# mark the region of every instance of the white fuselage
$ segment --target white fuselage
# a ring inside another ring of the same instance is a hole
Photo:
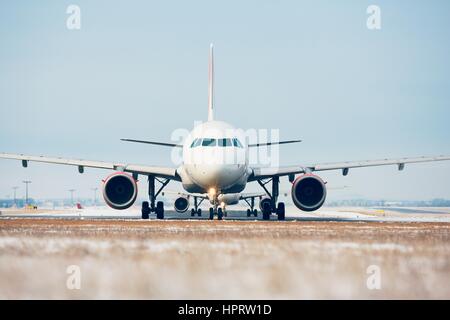
[[[209,121],[199,125],[194,128],[186,139],[183,145],[183,164],[178,170],[184,189],[189,192],[205,193],[216,195],[241,192],[245,187],[248,177],[251,172],[248,166],[248,151],[243,133],[227,123],[220,121]]]

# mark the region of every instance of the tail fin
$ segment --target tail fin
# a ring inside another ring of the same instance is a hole
[[[211,42],[210,46],[209,59],[208,81],[208,121],[210,121],[214,120],[214,110],[213,112],[214,106],[214,60],[213,49],[213,45]]]

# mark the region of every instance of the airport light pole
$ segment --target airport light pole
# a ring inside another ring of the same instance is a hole
[[[25,181],[22,182],[26,185],[26,203],[27,207],[29,205],[28,200],[28,185],[33,182],[29,180],[25,180]]]
[[[73,189],[70,189],[68,190],[71,194],[71,204],[73,207],[74,202],[73,204],[73,193],[77,190]]]
[[[94,206],[96,206],[97,198],[97,192],[98,188],[92,188],[92,189],[94,192]]]
[[[16,192],[18,188],[18,186],[15,186],[11,188],[14,190],[14,203],[15,207],[17,207],[16,194]]]

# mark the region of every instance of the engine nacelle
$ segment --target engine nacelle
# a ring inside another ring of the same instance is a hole
[[[315,175],[311,174],[305,174],[298,177],[293,183],[291,192],[293,201],[297,208],[303,211],[313,211],[318,210],[322,206],[325,201],[326,197],[326,188],[325,184],[321,178]]]
[[[259,206],[261,211],[263,211],[264,205],[264,203],[269,203],[271,206],[271,198],[267,196],[268,197],[263,197],[259,202]]]
[[[187,211],[189,207],[189,199],[185,197],[178,197],[175,201],[174,203],[174,207],[177,212],[179,213],[183,213]]]
[[[130,175],[123,172],[117,172],[107,177],[104,181],[103,190],[103,196],[106,203],[111,207],[115,209],[122,210],[126,209],[133,205],[137,197],[138,191],[136,180]]]

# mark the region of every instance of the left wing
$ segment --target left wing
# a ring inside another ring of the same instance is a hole
[[[14,154],[0,153],[0,158],[9,159],[22,160],[22,166],[27,167],[29,161],[36,162],[65,165],[77,166],[80,173],[83,173],[85,167],[107,169],[145,175],[153,175],[159,177],[180,181],[180,179],[176,172],[176,168],[151,166],[132,164],[123,164],[110,162],[96,161],[77,159],[72,159],[56,157],[35,156],[19,154]]]
[[[306,166],[294,166],[259,168],[253,168],[252,173],[249,178],[249,181],[253,181],[268,178],[275,176],[283,176],[301,173],[308,173],[316,171],[337,170],[342,170],[343,175],[347,175],[350,168],[354,168],[391,165],[397,165],[399,170],[404,170],[405,164],[414,163],[445,161],[450,160],[450,156],[436,156],[434,157],[399,158],[395,159],[370,160],[346,162],[318,164]]]

